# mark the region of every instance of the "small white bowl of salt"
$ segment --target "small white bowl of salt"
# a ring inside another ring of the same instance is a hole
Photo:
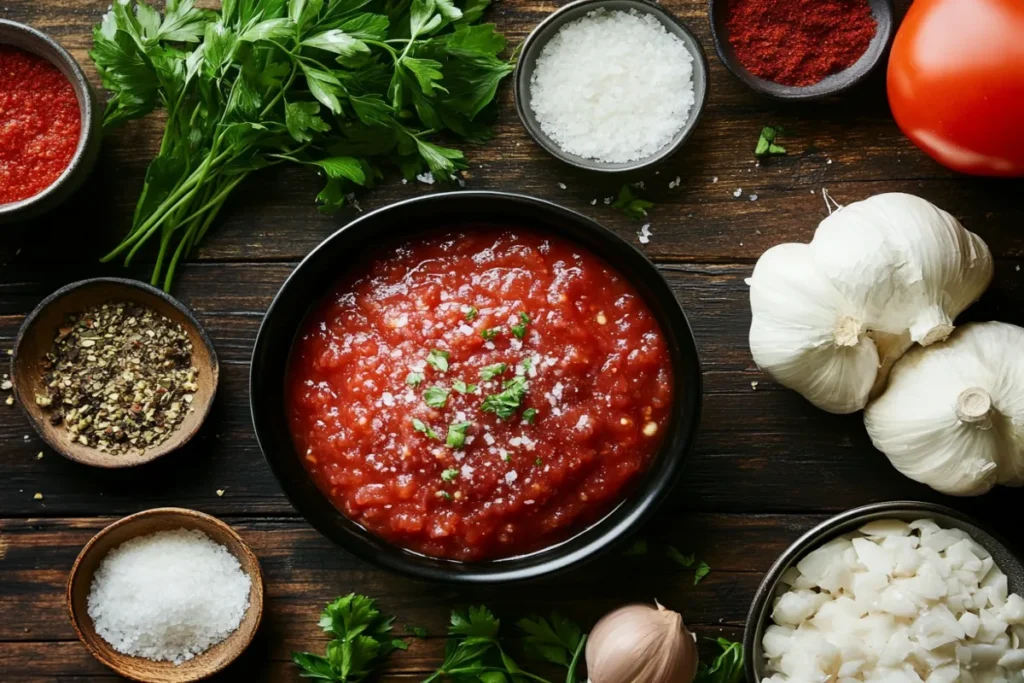
[[[263,604],[263,580],[258,560],[248,545],[229,525],[209,515],[181,508],[156,508],[125,517],[102,530],[82,550],[71,571],[66,590],[71,621],[80,639],[97,659],[122,676],[145,683],[187,683],[207,678],[228,666],[251,643],[261,620]]]
[[[513,80],[517,110],[527,132],[544,149],[562,161],[582,169],[604,172],[628,172],[655,165],[678,151],[694,131],[708,95],[708,66],[702,45],[689,29],[659,4],[645,0],[576,0],[551,14],[537,26],[523,44]]]

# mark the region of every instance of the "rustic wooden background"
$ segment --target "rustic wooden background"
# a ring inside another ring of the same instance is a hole
[[[66,615],[63,586],[74,558],[88,538],[117,517],[162,504],[194,508],[220,517],[237,527],[261,558],[267,581],[266,618],[256,644],[217,681],[298,681],[288,657],[291,649],[319,650],[325,643],[315,624],[323,602],[353,590],[375,596],[401,623],[427,627],[431,636],[390,659],[388,680],[417,681],[439,663],[444,625],[450,608],[483,601],[509,621],[527,613],[559,610],[588,627],[605,611],[628,600],[658,600],[682,612],[697,633],[740,638],[748,604],[764,570],[798,534],[832,513],[870,502],[904,498],[937,500],[973,513],[1019,538],[1019,492],[1001,490],[976,500],[946,499],[899,476],[867,440],[859,416],[838,417],[822,413],[757,372],[747,351],[748,297],[744,281],[760,253],[780,241],[806,241],[825,212],[822,187],[843,204],[888,191],[915,192],[953,213],[988,242],[997,259],[993,288],[964,317],[1024,323],[1024,218],[1020,182],[960,177],[930,161],[902,136],[888,113],[882,73],[838,102],[784,105],[758,98],[733,79],[713,54],[704,0],[670,0],[666,3],[703,41],[712,68],[710,101],[692,141],[661,168],[628,179],[644,181],[653,202],[650,243],[642,247],[663,272],[690,316],[704,362],[705,392],[703,425],[679,489],[643,535],[652,549],[645,557],[609,557],[556,580],[498,589],[459,589],[410,580],[355,559],[314,532],[288,504],[262,458],[249,421],[247,388],[248,357],[264,310],[292,267],[317,243],[357,214],[322,217],[312,205],[320,181],[305,170],[269,170],[241,189],[197,257],[179,271],[175,293],[194,310],[214,341],[222,362],[222,384],[214,411],[199,439],[188,450],[136,471],[106,472],[78,466],[44,449],[17,407],[0,407],[0,681],[115,681],[76,639]],[[126,228],[145,166],[157,148],[158,121],[132,124],[108,138],[93,179],[66,207],[26,227],[3,227],[0,261],[0,349],[9,349],[25,314],[58,286],[83,277],[125,272],[96,262]],[[623,181],[578,172],[550,158],[524,135],[505,87],[497,136],[489,146],[468,150],[472,163],[468,188],[514,191],[549,199],[593,217],[637,244],[638,224],[602,203]],[[56,37],[95,75],[86,57],[91,31],[109,0],[0,0],[0,16],[29,24]],[[499,0],[489,17],[516,43],[559,3],[534,0]],[[441,189],[417,183],[399,184],[397,176],[360,199],[364,211]],[[751,152],[762,124],[783,124],[788,155],[757,164]],[[713,572],[700,585],[663,555],[665,543],[695,553],[710,564]],[[129,273],[147,279],[145,265]]]

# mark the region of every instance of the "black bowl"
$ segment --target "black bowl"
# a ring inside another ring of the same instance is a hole
[[[940,527],[962,529],[991,554],[997,566],[1007,575],[1010,592],[1024,594],[1024,565],[999,537],[971,517],[943,505],[913,501],[895,501],[871,504],[846,511],[823,522],[804,534],[787,549],[769,569],[756,593],[747,617],[743,644],[744,648],[746,678],[750,681],[760,681],[766,676],[762,642],[775,599],[780,593],[780,581],[784,573],[812,551],[839,536],[853,532],[869,522],[884,519],[896,519],[909,522],[920,519],[933,519]]]
[[[389,568],[422,578],[462,583],[496,583],[533,578],[562,570],[594,557],[646,520],[669,494],[680,475],[684,456],[692,443],[699,419],[701,400],[701,370],[694,338],[682,309],[660,273],[637,249],[587,217],[541,200],[505,193],[469,191],[430,195],[392,205],[362,216],[326,239],[295,269],[274,299],[259,330],[253,354],[250,379],[250,404],[257,438],[266,459],[293,506],[321,533],[356,555]],[[662,449],[626,499],[601,519],[565,542],[527,555],[492,561],[468,563],[429,557],[391,545],[342,515],[318,489],[300,461],[291,437],[285,407],[285,377],[293,342],[307,313],[333,287],[348,264],[357,265],[385,241],[402,241],[423,233],[468,222],[523,227],[555,234],[588,248],[627,277],[651,309],[665,334],[674,368],[675,400]]]
[[[709,17],[714,44],[720,59],[735,77],[756,92],[780,100],[815,100],[838,94],[852,88],[866,78],[883,60],[891,46],[896,26],[895,13],[892,0],[867,0],[877,24],[877,30],[867,49],[858,61],[843,71],[833,74],[810,86],[789,86],[762,79],[750,73],[738,60],[730,42],[726,24],[728,7],[731,0],[709,0]]]

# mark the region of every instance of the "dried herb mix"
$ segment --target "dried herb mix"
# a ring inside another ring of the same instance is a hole
[[[109,302],[68,317],[56,336],[52,350],[46,357],[46,393],[36,395],[36,404],[50,410],[52,425],[63,424],[79,443],[113,454],[140,453],[165,441],[191,410],[198,372],[191,362],[193,346],[182,326],[136,302]]]

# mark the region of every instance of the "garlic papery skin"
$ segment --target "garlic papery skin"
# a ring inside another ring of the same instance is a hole
[[[586,647],[586,658],[589,683],[691,683],[696,673],[698,656],[694,637],[686,628],[679,614],[655,602],[655,606],[640,604],[628,605],[613,611],[601,619],[590,633]]]
[[[991,280],[993,269],[990,251],[979,237],[964,229],[954,217],[922,199],[906,194],[882,194],[841,208],[820,223],[810,244],[784,244],[771,248],[761,256],[749,281],[752,313],[750,344],[753,357],[759,367],[782,384],[797,391],[820,408],[837,414],[859,411],[884,388],[890,366],[915,344],[926,346],[945,339],[952,331],[954,318],[983,293]]]
[[[951,495],[980,495],[997,485],[1024,486],[1024,329],[1001,322],[969,323],[953,333],[945,343],[909,351],[893,368],[886,391],[865,409],[865,426],[875,446],[886,454],[898,471],[915,480]]]

